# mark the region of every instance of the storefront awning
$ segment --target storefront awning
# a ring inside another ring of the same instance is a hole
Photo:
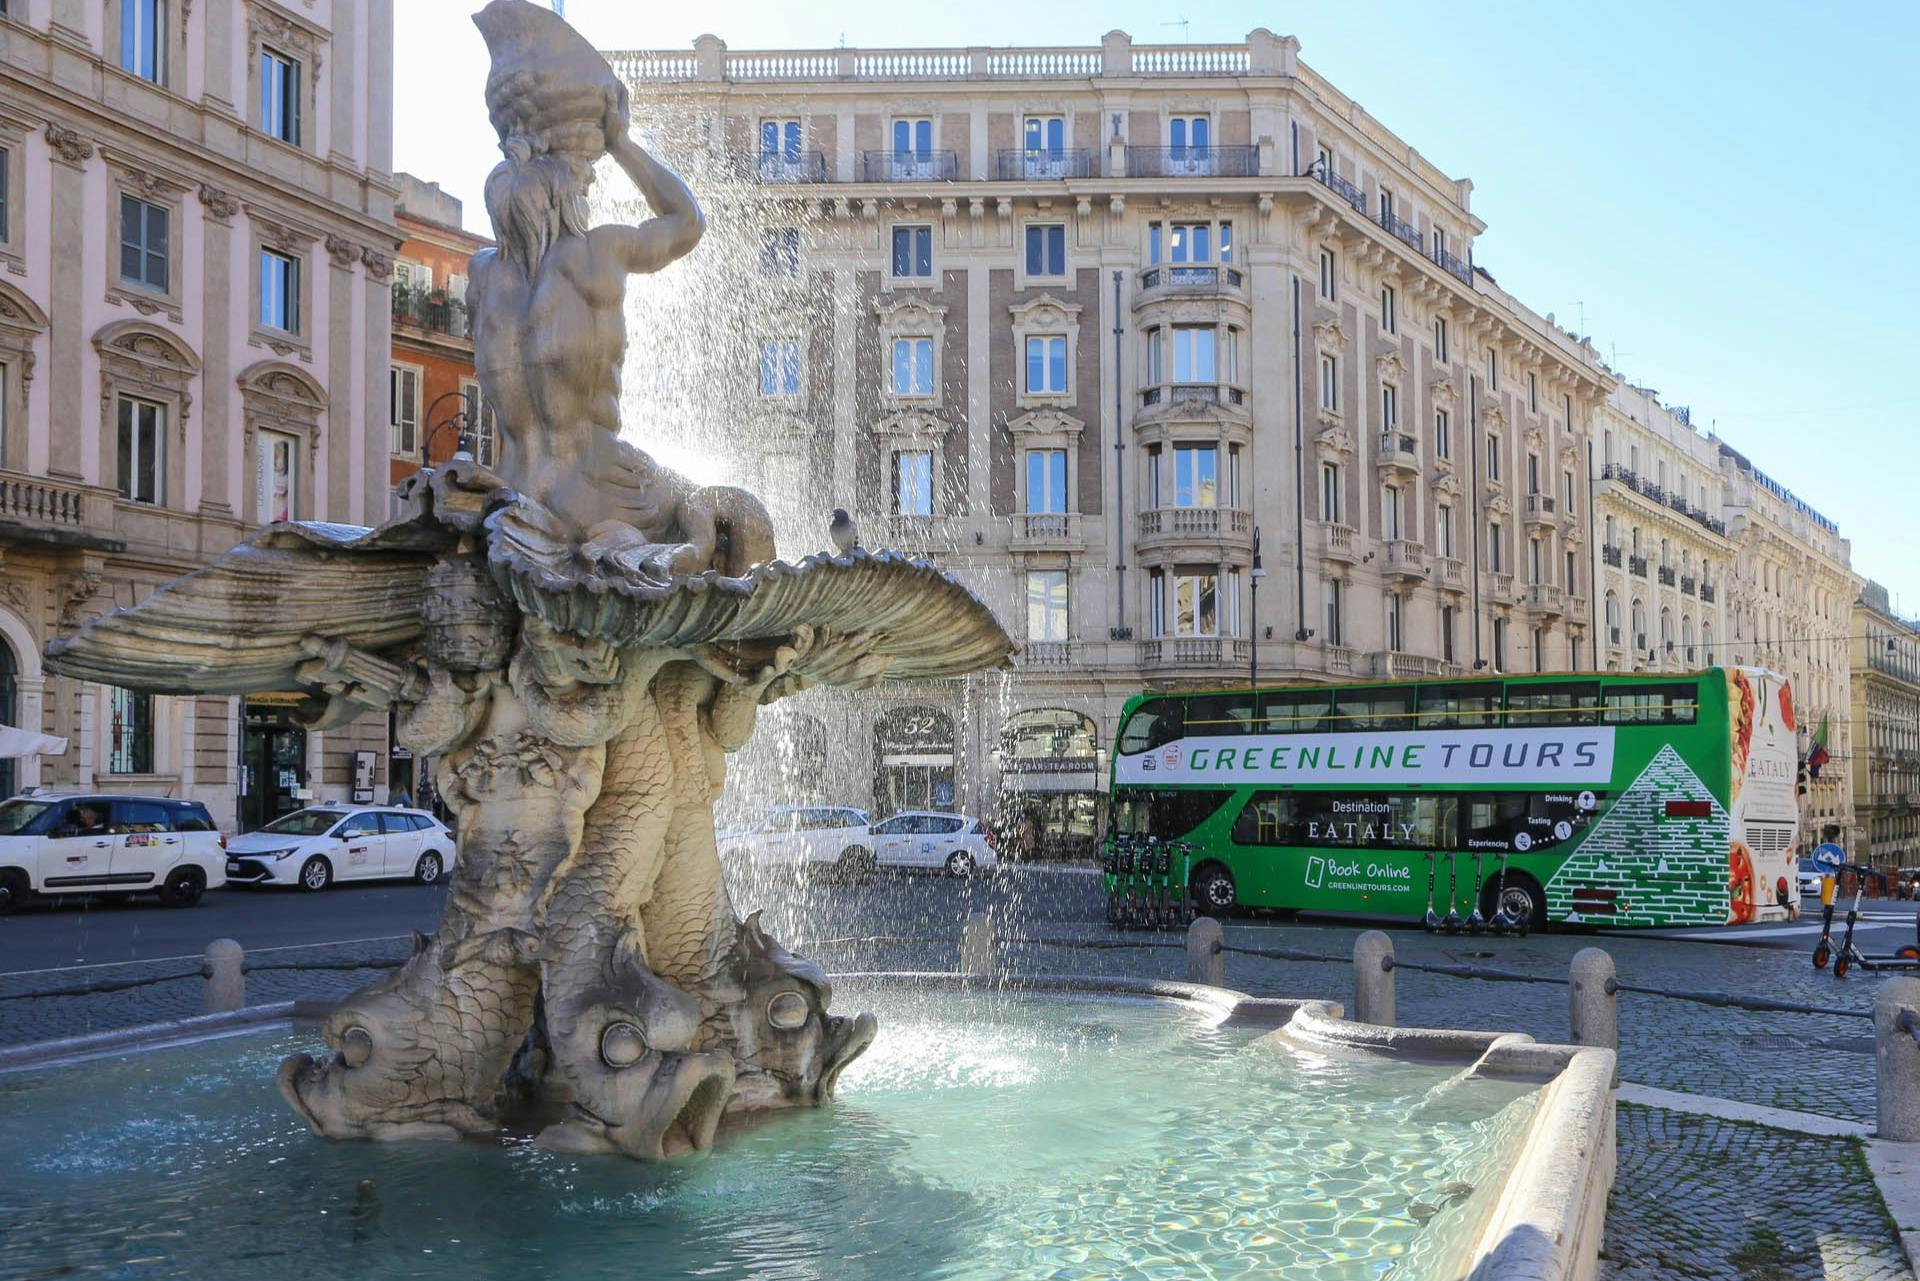
[[[68,739],[28,731],[0,724],[0,759],[24,757],[38,755],[64,755],[68,746]]]

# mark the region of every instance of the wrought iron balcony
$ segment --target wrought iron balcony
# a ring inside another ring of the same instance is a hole
[[[1616,649],[1622,647],[1622,630],[1619,626],[1608,627],[1609,638],[1609,642],[1612,647]]]
[[[1366,201],[1364,193],[1354,184],[1335,173],[1326,165],[1317,162],[1309,171],[1308,175],[1321,183],[1351,206],[1355,211],[1364,215],[1366,211]]]
[[[450,295],[443,289],[418,289],[397,283],[392,289],[391,315],[395,324],[464,340],[470,337],[467,308],[463,299]]]
[[[1258,145],[1203,146],[1126,146],[1126,176],[1138,178],[1200,177],[1255,177],[1259,171]]]
[[[1138,276],[1140,293],[1135,298],[1135,306],[1153,300],[1146,296],[1152,291],[1207,293],[1223,288],[1244,289],[1244,275],[1239,268],[1223,265],[1164,263],[1141,269]]]
[[[943,182],[955,180],[958,176],[957,154],[952,150],[902,151],[880,150],[861,152],[861,181],[866,182]]]
[[[1677,571],[1669,565],[1662,565],[1657,567],[1657,580],[1661,585],[1674,586],[1677,582]]]
[[[1602,548],[1602,558],[1604,564],[1614,567],[1620,567],[1623,562],[1623,555],[1622,548],[1616,545],[1604,544]]]
[[[827,181],[828,173],[824,153],[817,151],[782,151],[761,153],[754,158],[753,176],[762,183],[822,183]]]
[[[1096,151],[1090,148],[1034,149],[1015,148],[997,150],[994,155],[994,177],[1003,181],[1040,181],[1096,177]]]
[[[1713,603],[1716,599],[1716,588],[1710,583],[1702,582],[1699,586],[1699,599],[1706,603]]]
[[[1472,284],[1472,270],[1471,263],[1437,247],[1429,255],[1431,260],[1464,283]]]
[[[1607,463],[1601,469],[1601,479],[1615,480],[1632,490],[1685,516],[1718,535],[1725,536],[1726,530],[1724,522],[1709,515],[1706,511],[1687,502],[1683,494],[1677,493],[1669,494],[1665,488],[1642,477],[1628,467],[1615,463]]]
[[[1647,575],[1647,562],[1644,557],[1635,555],[1628,557],[1628,570],[1630,574],[1644,579]]]
[[[1693,576],[1683,575],[1679,581],[1679,589],[1683,594],[1692,595],[1697,595],[1697,581]]]
[[[1389,212],[1383,211],[1376,215],[1375,221],[1381,226],[1416,251],[1423,251],[1423,244],[1419,230],[1411,224]]]

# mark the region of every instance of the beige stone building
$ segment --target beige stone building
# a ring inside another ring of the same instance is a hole
[[[385,724],[366,722],[320,735],[292,722],[285,699],[158,698],[47,676],[39,654],[51,637],[203,563],[270,519],[291,517],[374,523],[386,513],[389,277],[396,244],[390,154],[393,38],[390,0],[316,6],[260,0],[17,0],[0,6],[0,720],[70,739],[66,754],[0,763],[0,786],[107,788],[204,799],[224,826],[251,825],[310,797],[347,797],[368,758],[376,788],[384,781]]]
[[[1845,764],[1852,781],[1857,825],[1853,855],[1883,869],[1920,868],[1920,623],[1896,613],[1884,586],[1868,580],[1852,606],[1850,718],[1853,730],[1853,758]]]
[[[687,418],[751,426],[731,473],[769,492],[790,553],[818,550],[831,507],[855,512],[867,543],[933,552],[985,595],[1026,645],[1014,680],[890,691],[876,699],[793,710],[800,767],[778,777],[880,808],[951,803],[982,810],[1013,794],[1057,833],[1091,833],[1105,753],[1124,699],[1147,688],[1593,667],[1589,428],[1613,381],[1587,346],[1524,308],[1475,267],[1472,192],[1300,61],[1297,41],[1258,30],[1231,46],[1142,46],[1118,31],[1089,47],[735,52],[706,36],[690,51],[612,53],[651,137],[724,212],[702,249],[703,300],[727,314],[721,330],[659,298],[641,303],[636,333],[671,332],[701,391],[649,383],[659,372],[630,367],[627,380]],[[687,444],[727,452],[712,432]],[[666,414],[649,440],[674,438]]]
[[[1808,757],[1825,724],[1831,762],[1809,786],[1802,812],[1801,842],[1804,848],[1819,841],[1826,825],[1838,825],[1844,838],[1856,840],[1853,775],[1849,763],[1854,741],[1850,689],[1852,612],[1862,581],[1850,568],[1850,545],[1834,523],[1722,441],[1718,442],[1725,522],[1735,550],[1727,602],[1728,651],[1731,662],[1759,664],[1788,675],[1792,682],[1801,758]]]
[[[1594,423],[1593,572],[1598,599],[1596,665],[1607,671],[1686,671],[1725,662],[1730,652],[1726,584],[1733,571],[1735,544],[1725,525],[1719,446],[1692,427],[1684,411],[1662,405],[1653,391],[1621,382],[1601,407]]]

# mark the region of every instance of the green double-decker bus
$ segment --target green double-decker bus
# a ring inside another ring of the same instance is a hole
[[[1572,674],[1142,694],[1125,704],[1113,758],[1112,805],[1117,840],[1148,836],[1191,846],[1190,890],[1198,911],[1218,913],[1239,906],[1423,918],[1429,909],[1548,922],[1632,926],[1743,923],[1796,913],[1797,758],[1791,689],[1783,676],[1758,668],[1728,667],[1687,674]]]

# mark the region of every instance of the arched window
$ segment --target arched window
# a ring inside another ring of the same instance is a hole
[[[1703,651],[1703,662],[1710,664],[1718,662],[1714,649],[1711,623],[1703,622],[1701,629],[1701,643]]]
[[[1635,599],[1631,605],[1631,630],[1634,638],[1632,644],[1636,651],[1645,652],[1648,641],[1646,630],[1644,607],[1641,601]]]
[[[1690,663],[1695,662],[1694,627],[1693,620],[1687,616],[1683,616],[1681,626],[1681,642],[1685,660]]]
[[[1660,614],[1660,642],[1662,655],[1671,654],[1674,650],[1674,637],[1671,611],[1663,607]]]
[[[1609,590],[1606,594],[1604,600],[1604,617],[1606,625],[1610,630],[1610,637],[1617,642],[1620,623],[1620,611],[1617,596],[1613,591]]]
[[[1002,769],[1033,761],[1078,760],[1091,761],[1097,754],[1099,744],[1097,724],[1090,718],[1070,709],[1035,709],[1017,713],[1006,721],[1001,738]]]

